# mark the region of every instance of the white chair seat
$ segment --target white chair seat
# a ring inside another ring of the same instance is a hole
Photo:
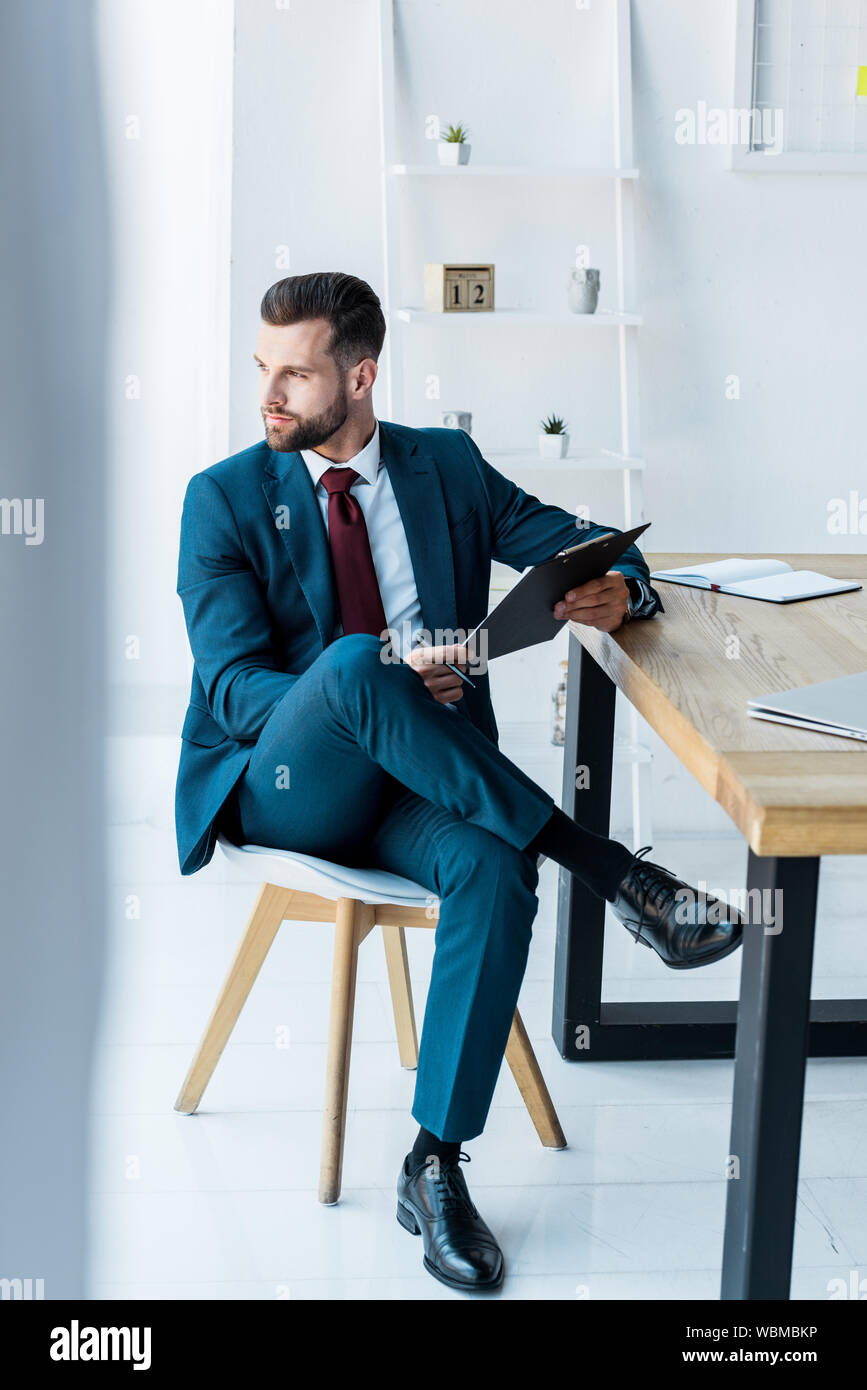
[[[409,879],[378,869],[348,867],[301,853],[251,844],[237,846],[219,833],[217,842],[225,856],[251,879],[266,881],[291,890],[312,893],[335,901],[343,897],[353,898],[367,905],[389,903],[409,907],[424,907],[437,899],[427,889]]]

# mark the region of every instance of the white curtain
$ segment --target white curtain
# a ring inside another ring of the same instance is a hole
[[[102,777],[105,435],[102,392],[111,263],[92,8],[88,0],[5,0],[0,10],[0,181],[5,205],[0,227],[0,721],[3,749],[0,788],[0,1119],[0,1277],[11,1281],[12,1296],[76,1297],[84,1294],[89,1074],[101,986],[104,930]]]

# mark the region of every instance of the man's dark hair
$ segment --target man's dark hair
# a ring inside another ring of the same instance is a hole
[[[345,371],[366,357],[377,361],[383,344],[386,327],[379,299],[367,283],[349,274],[340,272],[318,272],[281,279],[269,288],[262,299],[260,312],[264,322],[278,326],[319,318],[328,319],[332,329],[329,351],[341,371]]]

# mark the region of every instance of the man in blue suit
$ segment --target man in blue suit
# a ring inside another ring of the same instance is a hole
[[[487,613],[491,561],[524,569],[575,543],[608,530],[530,496],[491,467],[464,431],[410,428],[375,418],[371,395],[386,327],[378,300],[367,283],[337,272],[288,277],[266,291],[256,351],[265,439],[192,477],[182,516],[178,586],[195,663],[177,781],[176,824],[181,873],[191,874],[210,861],[219,829],[236,843],[256,843],[387,870],[421,883],[440,899],[433,968],[424,1018],[412,1115],[421,1128],[398,1178],[398,1220],[424,1239],[424,1265],[450,1287],[473,1290],[498,1288],[504,1273],[502,1251],[471,1201],[460,1166],[461,1144],[483,1132],[527,961],[540,856],[554,858],[610,902],[620,921],[676,969],[718,960],[741,944],[742,923],[734,911],[694,889],[686,911],[682,881],[618,843],[585,830],[500,751],[487,674],[474,669],[472,687],[455,672],[467,668],[466,636]],[[662,610],[643,557],[633,544],[611,572],[563,596],[554,614],[608,631]]]

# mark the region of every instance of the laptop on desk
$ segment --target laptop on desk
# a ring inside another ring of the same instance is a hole
[[[748,699],[748,713],[754,717],[830,734],[867,741],[867,670],[822,682],[754,698]]]

